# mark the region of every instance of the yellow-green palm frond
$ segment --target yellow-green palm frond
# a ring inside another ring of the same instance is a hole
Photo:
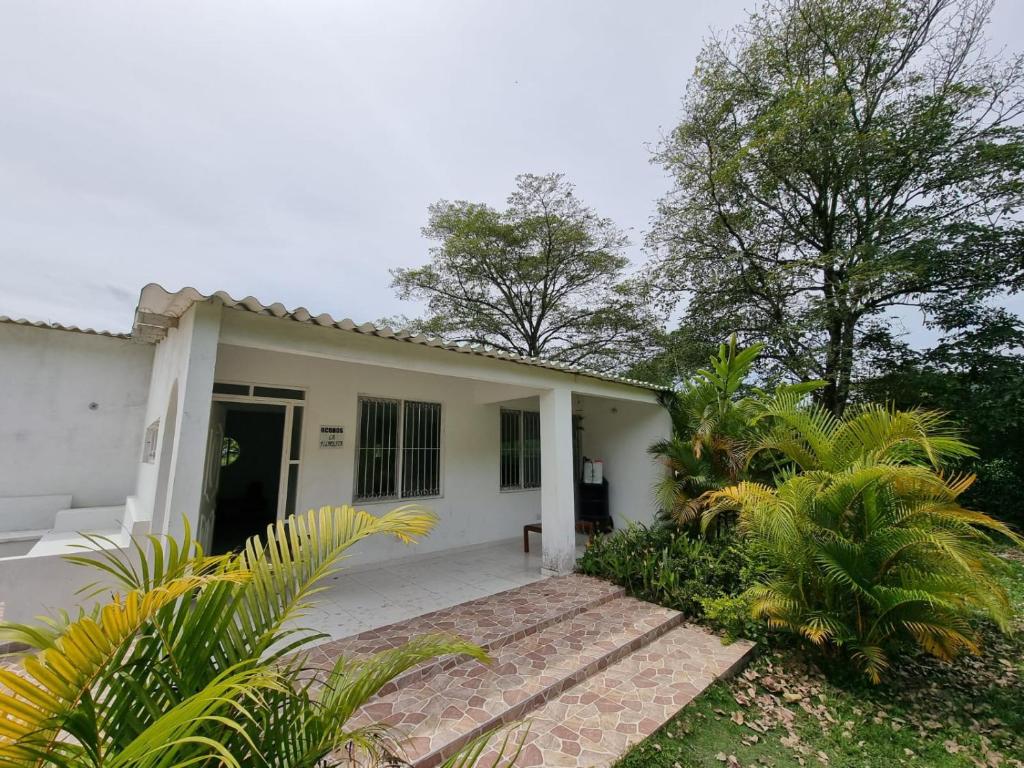
[[[712,505],[720,506],[724,509],[729,509],[742,512],[748,510],[759,510],[763,506],[773,506],[777,498],[776,489],[769,484],[750,481],[742,481],[734,485],[722,489],[711,494],[710,501]]]
[[[1024,540],[1000,521],[961,506],[958,500],[974,481],[971,475],[944,475],[940,468],[949,459],[973,454],[941,414],[924,411],[900,412],[874,405],[853,411],[843,419],[821,417],[808,408],[804,414],[788,412],[793,403],[783,398],[771,402],[760,415],[769,425],[760,435],[754,451],[767,451],[789,463],[776,464],[775,486],[741,483],[713,494],[714,506],[739,510],[740,529],[766,549],[772,564],[771,580],[747,592],[755,615],[812,643],[845,649],[869,678],[877,682],[889,667],[888,649],[907,641],[943,659],[977,649],[971,620],[982,615],[1003,628],[1009,627],[1009,597],[993,574],[997,566],[988,548],[990,534],[999,534],[1020,545]]]
[[[952,458],[976,456],[975,451],[961,439],[961,431],[943,413],[921,409],[899,410],[877,404],[870,404],[854,408],[839,425],[834,436],[836,461],[838,465],[855,461],[868,455],[873,455],[880,461],[920,462],[938,468]]]
[[[259,765],[269,743],[276,753],[275,766],[307,766],[324,757],[316,751],[326,733],[341,733],[345,722],[322,720],[322,704],[313,700],[298,667],[280,660],[318,635],[295,628],[294,621],[349,548],[369,536],[383,534],[411,543],[428,533],[436,518],[430,511],[410,505],[377,517],[349,507],[322,508],[271,526],[265,541],[251,540],[239,556],[206,558],[187,530],[183,540],[152,539],[137,546],[135,562],[95,553],[75,559],[121,585],[146,585],[76,618],[61,615],[41,627],[9,628],[34,641],[44,650],[24,660],[25,675],[0,671],[0,764],[45,764],[60,768],[93,764],[83,756],[102,756],[103,766]],[[379,684],[398,667],[382,663],[348,679],[349,689],[365,693],[368,679]],[[467,646],[452,642],[414,647],[404,658],[409,664],[431,652],[477,653]],[[191,711],[195,728],[185,727],[179,717]],[[230,678],[251,670],[252,680]],[[235,680],[229,689],[216,687],[228,679]],[[273,676],[255,674],[272,669]]]
[[[440,656],[464,656],[489,664],[489,657],[481,647],[455,637],[440,635],[426,635],[412,640],[396,648],[386,650],[368,658],[355,660],[339,659],[325,680],[320,702],[325,718],[344,723],[370,698],[389,682],[413,667]]]
[[[811,613],[803,617],[800,627],[800,634],[815,645],[822,646],[848,633],[848,628],[827,613]]]
[[[112,591],[145,591],[186,576],[198,576],[225,570],[231,567],[232,555],[209,556],[204,553],[200,544],[193,536],[189,519],[184,517],[181,538],[151,535],[141,539],[132,538],[131,545],[134,557],[123,556],[119,547],[111,547],[103,538],[84,534],[89,543],[83,554],[66,556],[67,561],[104,573],[107,581],[99,581],[83,588],[80,593],[85,597],[94,596]]]
[[[438,520],[436,514],[418,505],[408,504],[394,509],[378,517],[348,505],[337,507],[324,507],[282,520],[268,527],[265,544],[252,538],[240,557],[239,568],[250,569],[262,562],[269,562],[275,566],[300,563],[296,555],[301,549],[302,559],[314,570],[322,563],[335,560],[345,550],[367,537],[377,535],[391,535],[405,543],[410,543],[427,535]]]
[[[850,643],[851,659],[867,676],[872,683],[877,685],[882,682],[882,677],[890,668],[889,657],[883,646],[876,644]]]
[[[251,640],[265,648],[285,623],[300,616],[307,607],[309,599],[318,592],[324,579],[335,573],[345,552],[357,543],[371,536],[390,534],[406,544],[427,535],[438,519],[434,513],[418,505],[408,504],[376,517],[350,506],[326,507],[294,516],[269,526],[264,541],[255,537],[249,540],[236,562],[236,569],[253,574],[253,585],[241,597],[246,606],[235,610],[244,611],[250,626],[262,628],[260,636]],[[299,637],[295,643],[302,644],[306,639]]]
[[[774,490],[769,485],[744,481],[735,485],[726,487],[720,490],[709,492],[706,497],[706,503],[703,510],[701,520],[702,530],[708,530],[718,517],[725,512],[738,512],[741,526],[745,523],[744,512],[759,503],[764,506],[773,505],[776,500]]]
[[[226,579],[238,582],[243,575],[211,575],[183,577],[146,592],[132,591],[123,596],[115,596],[111,602],[103,606],[96,616],[86,615],[68,625],[54,641],[38,654],[25,657],[23,664],[25,675],[0,668],[0,682],[6,690],[0,690],[0,710],[4,713],[0,723],[0,757],[15,743],[29,736],[51,738],[55,735],[52,725],[54,718],[76,706],[95,679],[119,659],[138,633],[163,608],[215,581]]]
[[[164,712],[104,764],[112,768],[162,768],[166,766],[217,765],[227,768],[246,768],[250,755],[265,759],[256,743],[246,733],[245,724],[254,720],[258,711],[268,705],[266,693],[285,693],[290,682],[271,669],[247,667],[222,673],[201,690]],[[243,744],[246,750],[233,749],[232,741]]]
[[[777,466],[794,465],[806,470],[820,467],[820,461],[813,449],[798,431],[785,424],[775,424],[769,429],[760,431],[748,441],[746,456],[746,468],[752,466],[756,460],[762,460],[767,457],[774,461]]]
[[[772,425],[753,448],[754,452],[778,451],[805,470],[820,468],[832,468],[835,449],[834,437],[842,422],[834,415],[816,403],[807,403],[805,395],[789,390],[783,390],[762,405],[755,423],[767,422]]]
[[[793,595],[791,585],[779,580],[773,582],[757,584],[748,589],[746,595],[750,599],[751,613],[754,618],[763,618],[785,623],[795,630],[799,624],[799,617],[803,609],[803,604],[799,598]]]
[[[522,752],[530,733],[530,722],[520,725],[514,724],[505,728],[486,733],[472,740],[454,755],[443,762],[438,768],[472,768],[480,764],[482,758],[487,755],[487,768],[513,768]]]

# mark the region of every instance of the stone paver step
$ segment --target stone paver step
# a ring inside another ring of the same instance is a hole
[[[434,767],[468,741],[489,729],[529,716],[537,708],[672,629],[683,621],[680,613],[627,597],[618,597],[496,648],[489,666],[469,659],[447,669],[434,669],[431,674],[414,681],[405,681],[398,689],[367,704],[351,724],[356,727],[376,722],[394,726],[403,738],[406,759],[418,768]]]
[[[360,658],[401,645],[418,636],[439,633],[457,635],[492,652],[624,595],[622,588],[598,579],[577,575],[550,578],[351,636],[323,643],[308,651],[308,662],[311,667],[329,669],[339,657]],[[384,696],[404,685],[458,665],[463,659],[448,657],[416,668],[396,679],[379,693]]]
[[[716,637],[698,627],[682,624],[547,702],[530,714],[524,749],[515,768],[605,768],[612,765],[631,747],[657,730],[714,681],[734,673],[745,664],[754,647],[750,642],[739,642],[726,646]],[[495,757],[494,751],[481,757],[478,768],[493,768]],[[522,737],[522,729],[514,738]]]

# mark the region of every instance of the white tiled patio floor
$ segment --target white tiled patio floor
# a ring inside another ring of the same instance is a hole
[[[521,539],[503,541],[477,548],[439,553],[433,557],[413,560],[373,569],[339,573],[325,584],[326,589],[314,596],[315,606],[297,624],[340,638],[541,580],[541,540],[533,535],[530,554],[523,553]],[[582,554],[586,538],[578,537],[578,553]]]

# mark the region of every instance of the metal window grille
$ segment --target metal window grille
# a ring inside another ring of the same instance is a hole
[[[435,403],[360,397],[355,498],[362,500],[435,496],[440,495],[441,457],[441,404]]]
[[[439,495],[440,491],[441,429],[441,406],[437,403],[406,401],[403,405],[402,480],[402,497],[407,498]]]
[[[523,449],[522,471],[524,488],[539,488],[541,484],[541,449],[540,416],[538,412],[524,411],[522,417]]]
[[[522,489],[539,488],[541,484],[541,457],[540,414],[536,412],[507,409],[500,409],[500,488],[505,489]]]
[[[399,401],[361,397],[359,404],[359,441],[357,451],[356,497],[360,499],[390,498],[397,496],[397,481]]]
[[[522,437],[521,429],[522,423],[522,412],[518,410],[501,409],[500,414],[500,488],[505,489],[522,488],[521,477]]]

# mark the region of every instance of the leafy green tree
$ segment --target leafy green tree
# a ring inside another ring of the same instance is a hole
[[[748,591],[755,614],[824,648],[843,651],[876,683],[890,666],[891,653],[910,643],[943,660],[978,648],[978,637],[971,621],[982,615],[1007,630],[1012,609],[1006,592],[996,577],[999,560],[991,551],[990,531],[1022,543],[1005,525],[984,514],[963,508],[958,500],[974,478],[942,473],[948,463],[974,453],[943,415],[922,410],[896,411],[880,406],[859,406],[840,419],[818,405],[806,406],[797,399],[783,397],[766,407],[760,416],[771,424],[752,447],[751,455],[769,454],[782,462],[773,484],[745,481],[715,493],[704,517],[711,518],[724,509],[739,512],[739,529],[769,555],[769,575]]]
[[[856,399],[891,403],[900,410],[919,407],[946,412],[962,426],[966,439],[977,448],[978,457],[962,460],[957,469],[978,474],[978,480],[964,496],[965,504],[1024,528],[1024,499],[1017,491],[1024,482],[1024,327],[1020,318],[1005,310],[990,308],[981,313],[966,312],[948,320],[954,325],[933,349],[917,352],[898,346],[887,349],[872,364],[880,373],[861,382],[855,393]]]
[[[538,357],[605,370],[619,369],[648,352],[651,332],[659,325],[635,285],[626,279],[625,235],[608,219],[600,217],[576,197],[573,186],[559,174],[539,175],[520,175],[504,210],[466,201],[441,201],[431,206],[425,236],[439,244],[431,249],[431,262],[421,267],[392,270],[393,284],[400,298],[426,301],[428,316],[411,324],[425,332],[438,334],[454,341],[486,345],[521,356]]]
[[[377,724],[353,726],[352,715],[385,684],[410,668],[441,655],[464,654],[486,661],[483,649],[452,637],[425,636],[364,659],[340,658],[326,671],[307,661],[303,649],[323,636],[296,624],[349,547],[370,536],[390,535],[408,543],[425,535],[436,521],[434,514],[410,504],[377,517],[350,507],[322,508],[269,527],[265,542],[254,536],[239,555],[208,557],[187,530],[182,541],[151,539],[137,544],[135,563],[101,550],[99,558],[69,557],[112,581],[112,597],[76,617],[56,616],[39,625],[2,625],[4,639],[26,643],[37,651],[24,656],[22,672],[0,668],[0,765],[66,768],[166,768],[195,765],[235,768],[323,768],[352,764],[340,750],[352,750],[364,766],[394,764],[388,756],[401,753],[401,736]],[[490,735],[477,739],[444,763],[447,768],[469,768],[477,763]],[[507,765],[518,756],[518,746],[505,737],[498,763]]]
[[[673,388],[679,386],[692,377],[707,364],[708,359],[714,355],[719,345],[717,339],[710,338],[700,329],[686,324],[670,331],[662,329],[652,330],[650,338],[652,349],[650,355],[631,366],[626,375],[632,378]]]
[[[710,40],[702,51],[684,103],[684,119],[663,144],[657,157],[674,179],[674,189],[662,200],[650,240],[657,253],[652,274],[663,298],[688,298],[683,324],[714,340],[737,330],[746,342],[765,342],[765,359],[777,373],[801,380],[825,380],[819,399],[832,413],[841,414],[849,399],[853,381],[864,372],[870,342],[890,340],[889,313],[896,307],[917,306],[930,318],[1021,286],[1024,238],[1020,215],[1024,185],[1024,59],[1001,60],[986,53],[984,31],[992,0],[768,0],[727,38]]]

